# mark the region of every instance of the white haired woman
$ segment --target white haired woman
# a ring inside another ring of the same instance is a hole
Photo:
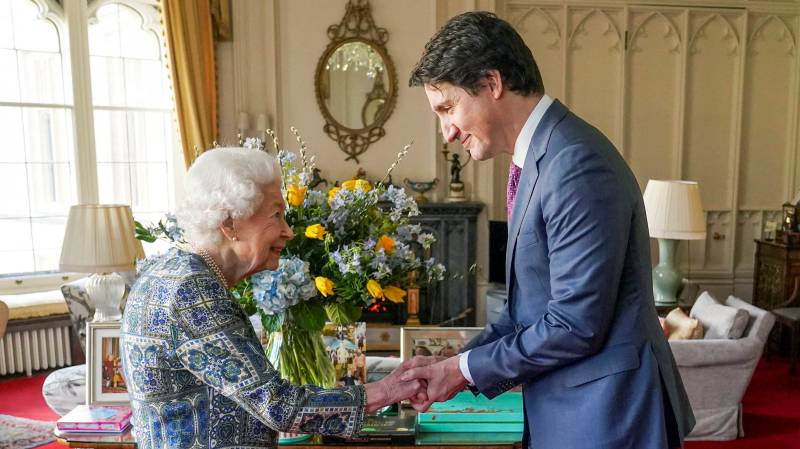
[[[281,251],[294,234],[284,219],[285,204],[281,192],[280,168],[275,158],[262,151],[242,148],[220,148],[203,153],[187,172],[185,201],[178,213],[178,222],[193,250],[173,249],[145,267],[130,291],[123,319],[122,330],[122,359],[133,411],[134,434],[140,448],[167,448],[276,447],[277,431],[350,437],[359,431],[365,413],[416,395],[423,395],[425,390],[420,382],[401,382],[397,371],[376,383],[327,390],[313,386],[295,386],[282,379],[267,360],[247,316],[228,292],[228,288],[256,272],[277,268]]]

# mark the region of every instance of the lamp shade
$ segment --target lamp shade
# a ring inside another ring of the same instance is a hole
[[[67,271],[89,273],[120,272],[129,271],[135,269],[135,260],[144,257],[141,243],[135,238],[135,227],[130,207],[126,205],[74,205],[70,209],[60,257],[60,271]]]
[[[698,183],[688,181],[675,181],[649,180],[644,193],[644,200],[650,236],[654,238],[659,238],[679,240],[701,240],[706,238],[706,224]]]

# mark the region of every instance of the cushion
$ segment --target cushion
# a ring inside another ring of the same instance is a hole
[[[42,393],[46,403],[54,412],[61,416],[66,414],[78,405],[85,403],[86,399],[86,365],[75,365],[54,371],[47,376],[42,387]]]
[[[659,316],[659,320],[664,336],[668,338],[670,333],[670,330],[668,326],[665,318]]]
[[[691,310],[690,317],[698,320],[704,327],[706,339],[737,339],[742,336],[749,322],[750,318],[749,314],[746,310],[728,306],[721,304],[705,290],[698,298]]]
[[[65,314],[69,312],[66,304],[59,290],[31,293],[2,295],[0,298],[9,308],[9,320],[15,320]]]
[[[697,319],[690,318],[681,308],[675,308],[666,316],[665,320],[669,333],[668,340],[680,340],[699,339],[703,338],[703,327]]]

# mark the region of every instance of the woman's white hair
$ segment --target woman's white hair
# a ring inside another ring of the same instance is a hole
[[[248,219],[261,204],[263,187],[281,178],[281,169],[277,159],[261,150],[236,147],[214,148],[205,152],[197,158],[188,170],[185,181],[185,197],[177,212],[178,225],[183,229],[186,240],[193,245],[203,248],[212,247],[220,243],[222,236],[219,226],[228,218],[239,219]]]

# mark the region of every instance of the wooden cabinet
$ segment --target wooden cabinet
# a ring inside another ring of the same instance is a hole
[[[790,298],[795,288],[800,287],[800,247],[790,248],[783,244],[772,241],[757,240],[756,245],[753,299],[753,305],[769,310],[778,307]]]
[[[448,271],[445,280],[429,288],[420,300],[419,318],[422,324],[435,324],[444,323],[449,326],[474,326],[476,306],[476,276],[469,268],[477,262],[477,218],[484,206],[476,202],[458,202],[454,203],[426,203],[420,204],[421,215],[412,218],[411,222],[421,225],[423,232],[432,233],[437,239],[432,247],[430,256],[446,266]]]

